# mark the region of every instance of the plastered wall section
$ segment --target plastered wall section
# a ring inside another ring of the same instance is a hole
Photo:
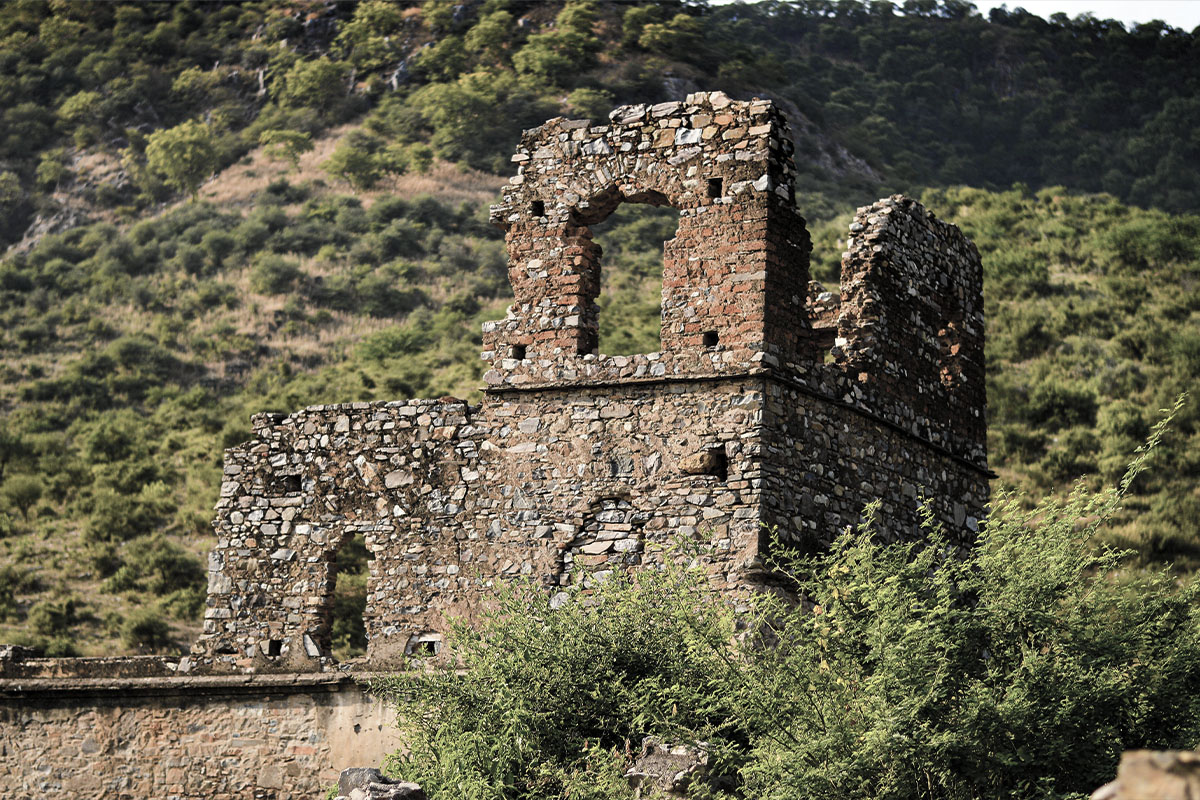
[[[113,800],[176,798],[183,800],[279,800],[322,797],[344,767],[379,763],[385,753],[397,749],[392,714],[348,679],[325,676],[294,676],[286,684],[225,686],[192,679],[171,678],[107,681],[25,681],[19,686],[0,680],[0,793],[7,800],[41,800],[46,797]]]

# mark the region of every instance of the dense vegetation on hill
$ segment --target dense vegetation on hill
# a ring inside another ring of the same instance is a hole
[[[1199,217],[1200,43],[1195,35],[1151,24],[1127,32],[1116,23],[995,11],[987,21],[958,0],[863,4],[820,0],[711,7],[696,3],[531,3],[514,0],[416,5],[300,2],[97,4],[14,0],[0,21],[0,240],[11,245],[0,272],[0,639],[27,638],[61,652],[164,647],[186,641],[197,620],[222,448],[248,438],[250,413],[318,402],[474,393],[478,385],[479,322],[502,316],[508,294],[502,241],[485,217],[520,130],[556,114],[600,116],[616,103],[666,100],[700,87],[776,98],[792,117],[802,189],[797,202],[813,223],[815,276],[831,285],[851,208],[894,190],[914,194],[977,240],[987,271],[992,464],[1007,485],[1041,491],[1065,488],[1078,476],[1113,477],[1156,414],[1200,375]],[[675,226],[669,212],[623,207],[597,233],[606,253],[602,350],[628,353],[656,349],[659,252]],[[1164,465],[1131,496],[1116,535],[1145,561],[1170,560],[1190,568],[1200,556],[1200,434],[1190,406],[1163,447]],[[342,558],[341,607],[362,602],[361,555]],[[341,625],[340,652],[352,653],[362,631]]]

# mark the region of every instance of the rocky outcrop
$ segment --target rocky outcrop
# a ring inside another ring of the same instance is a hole
[[[1115,780],[1097,789],[1091,796],[1091,800],[1193,800],[1200,797],[1200,751],[1162,751],[1134,750],[1125,752],[1122,756]]]
[[[347,768],[339,775],[337,800],[426,800],[426,795],[419,785],[409,782],[393,781],[382,774],[377,768]]]

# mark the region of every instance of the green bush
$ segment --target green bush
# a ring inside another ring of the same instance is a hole
[[[281,294],[291,290],[302,273],[295,261],[272,253],[261,253],[254,261],[250,275],[251,286],[257,291],[268,294]]]
[[[18,617],[18,605],[16,601],[17,594],[36,590],[40,587],[32,571],[13,564],[0,564],[0,622],[16,621]]]
[[[138,538],[129,542],[123,555],[123,564],[103,585],[104,590],[110,592],[136,591],[149,593],[159,597],[192,587],[203,586],[206,576],[202,564],[196,556],[160,534]]]
[[[126,540],[150,534],[176,510],[176,504],[167,487],[161,481],[145,485],[137,494],[124,494],[105,487],[96,491],[90,505],[90,512],[85,529],[85,538],[90,542],[104,542]]]
[[[56,600],[44,600],[34,605],[30,610],[28,618],[29,628],[38,635],[53,638],[62,637],[70,634],[73,628],[90,616],[90,612],[82,602],[73,596]]]
[[[157,610],[150,608],[144,608],[136,611],[122,624],[120,629],[122,642],[126,647],[143,652],[161,651],[173,645],[169,625]]]
[[[1191,748],[1200,740],[1200,585],[1163,572],[1127,574],[1119,569],[1122,554],[1095,546],[1094,538],[1146,462],[1142,454],[1115,491],[1083,492],[1024,511],[1013,497],[999,497],[973,549],[961,554],[928,517],[922,544],[881,544],[873,533],[872,512],[858,532],[844,534],[825,554],[806,558],[776,548],[773,563],[790,582],[783,594],[807,600],[798,606],[775,595],[755,595],[747,613],[710,589],[704,551],[666,553],[665,569],[574,583],[552,598],[537,584],[504,588],[478,631],[458,624],[449,643],[459,660],[431,673],[414,672],[375,683],[395,701],[405,745],[387,764],[394,775],[419,782],[433,798],[633,797],[622,776],[643,736],[708,746],[712,784],[691,789],[699,797],[846,798],[1078,797],[1110,779],[1121,751],[1131,748]]]
[[[13,475],[3,483],[2,492],[5,500],[10,507],[19,511],[23,519],[28,520],[29,512],[41,497],[43,492],[43,482],[39,477],[32,475]]]

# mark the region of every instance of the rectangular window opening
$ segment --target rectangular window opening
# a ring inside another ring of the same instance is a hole
[[[707,180],[707,196],[711,199],[719,198],[723,196],[723,178],[711,178]]]
[[[727,480],[728,474],[728,457],[724,447],[715,448],[710,451],[713,457],[714,465],[711,474],[718,478],[722,482]]]
[[[536,200],[531,202],[531,212],[534,217],[545,217],[545,205],[544,201]]]
[[[715,331],[707,331],[702,333],[702,343],[704,347],[709,348],[716,347],[719,343],[719,334]]]
[[[525,345],[522,344],[512,345],[510,352],[510,358],[518,360],[522,360],[526,359],[527,350]]]
[[[281,655],[282,647],[282,640],[275,639],[271,639],[268,643],[267,655],[270,657],[277,657]]]

